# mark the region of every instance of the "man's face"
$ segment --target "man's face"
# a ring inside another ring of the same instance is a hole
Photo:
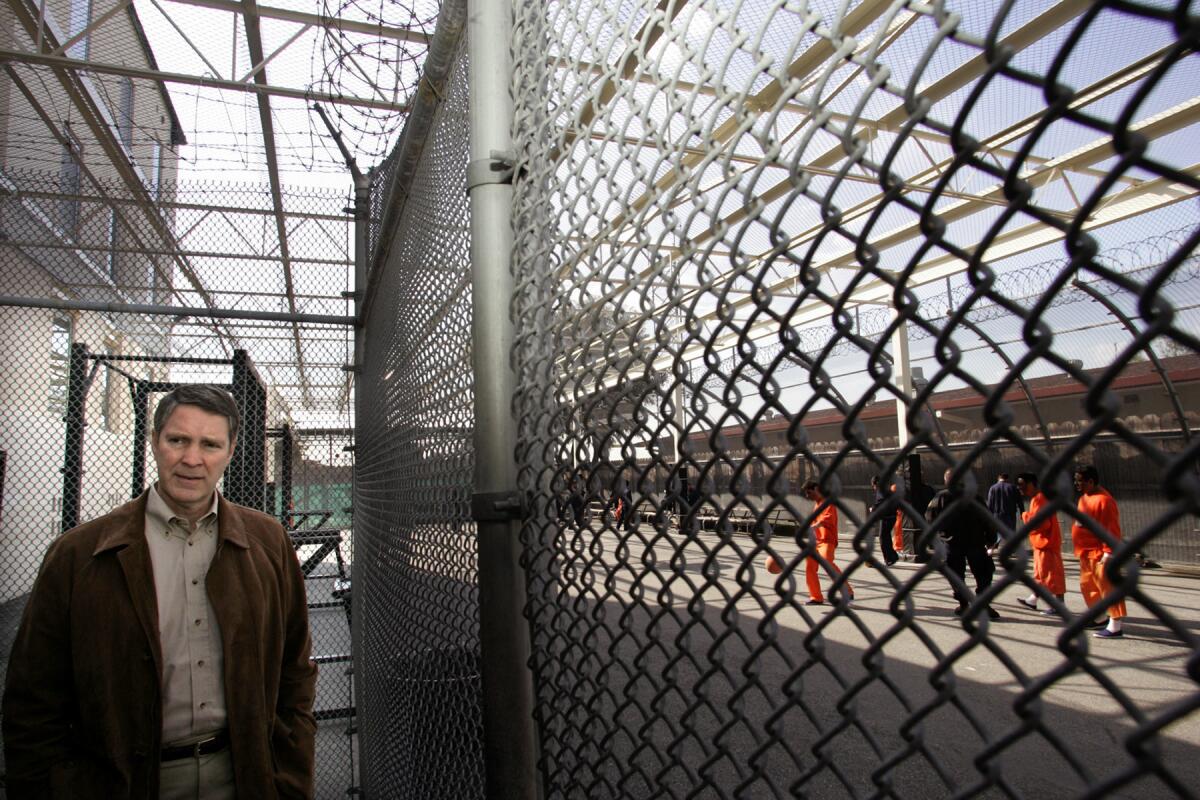
[[[1035,496],[1038,490],[1036,486],[1023,480],[1025,479],[1017,478],[1017,486],[1019,490],[1024,497],[1031,498]]]
[[[1084,477],[1082,473],[1075,473],[1073,477],[1075,491],[1081,494],[1085,494],[1094,489],[1094,482]]]
[[[216,485],[231,460],[235,442],[230,436],[227,417],[208,412],[191,405],[180,405],[173,410],[153,439],[152,448],[159,475],[158,491],[171,510],[194,522],[208,510]]]
[[[817,502],[819,497],[818,490],[814,488],[804,488],[803,491],[805,498],[813,502]]]

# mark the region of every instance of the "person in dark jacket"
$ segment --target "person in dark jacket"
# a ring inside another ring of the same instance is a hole
[[[890,566],[896,563],[898,556],[894,546],[893,535],[896,519],[896,510],[893,504],[880,521],[878,527],[881,554],[886,565]],[[874,475],[871,479],[873,497],[868,513],[874,513],[877,509],[885,507],[892,493],[889,489],[884,486],[880,476]]]
[[[1015,531],[1018,525],[1018,519],[1020,514],[1024,509],[1023,497],[1018,487],[1010,482],[1008,473],[998,473],[997,481],[989,488],[986,501],[988,509],[996,519],[1010,531]],[[1001,537],[998,532],[997,537],[990,543],[989,547],[999,547]]]
[[[968,565],[975,580],[975,592],[980,593],[992,584],[996,565],[987,552],[987,544],[994,539],[998,529],[995,520],[985,507],[974,497],[966,495],[961,485],[951,483],[952,470],[947,469],[944,476],[946,487],[935,494],[925,511],[925,518],[946,546],[946,565],[957,577],[957,582],[948,578],[956,602],[955,615],[962,616],[973,598],[960,588],[965,582],[966,570]],[[1000,615],[989,605],[987,615],[995,621]]]
[[[218,387],[189,385],[172,390],[157,405],[151,442],[159,479],[137,499],[61,535],[48,550],[26,606],[8,665],[3,702],[3,730],[8,800],[81,800],[191,798],[312,798],[316,724],[312,711],[317,669],[312,659],[303,576],[293,546],[277,519],[227,501],[215,488],[235,449],[239,417],[233,397]]]

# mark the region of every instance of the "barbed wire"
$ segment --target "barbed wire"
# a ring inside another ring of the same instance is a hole
[[[414,41],[349,36],[335,26],[325,26],[321,37],[314,42],[313,62],[320,65],[318,73],[310,85],[310,90],[336,94],[367,96],[399,105],[415,93],[427,47]],[[329,19],[351,16],[384,26],[400,28],[428,38],[433,35],[441,0],[413,0],[403,3],[392,0],[322,0],[322,16]],[[406,116],[397,112],[370,108],[333,105],[329,108],[337,120],[339,131],[356,157],[373,164],[391,152]],[[323,130],[310,129],[310,133],[325,138]]]

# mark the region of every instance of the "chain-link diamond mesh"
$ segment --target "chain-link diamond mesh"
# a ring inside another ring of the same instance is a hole
[[[1197,21],[1188,3],[640,0],[515,4],[515,318],[521,482],[533,505],[524,528],[541,771],[546,797],[1193,796],[1200,783],[1197,648],[1200,546],[1196,427],[1200,387],[1197,123]],[[1000,472],[1044,492],[1027,521],[989,496]],[[1120,531],[1093,491],[1077,505],[1075,469],[1092,464],[1119,509]]]
[[[353,556],[350,544],[353,459],[350,411],[352,336],[347,325],[254,318],[286,310],[271,216],[263,187],[166,185],[159,203],[144,205],[113,179],[64,187],[61,175],[2,167],[6,190],[0,196],[0,325],[0,448],[4,467],[0,545],[0,678],[6,669],[12,639],[45,549],[62,531],[124,503],[154,483],[157,476],[148,438],[156,403],[175,385],[208,382],[231,389],[245,417],[237,449],[220,487],[227,498],[278,517],[291,532],[306,576],[314,657],[321,665],[316,707],[319,719],[317,797],[338,797],[357,782],[347,729],[354,705],[350,689],[350,645],[347,588]],[[313,190],[287,194],[294,296],[315,320],[347,314],[351,223],[340,192]],[[79,221],[73,232],[59,224],[65,216]],[[236,315],[205,317],[204,307]]]
[[[394,228],[381,230],[385,252],[365,329],[359,405],[355,513],[357,559],[354,580],[356,625],[362,633],[356,665],[363,785],[368,798],[481,797],[483,793],[477,545],[470,507],[473,472],[473,402],[470,353],[471,312],[466,181],[467,127],[466,60],[460,55],[451,67],[419,161],[403,191],[391,195],[403,203]]]

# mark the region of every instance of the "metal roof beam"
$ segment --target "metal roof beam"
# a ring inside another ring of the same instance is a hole
[[[119,65],[0,48],[0,62],[7,61],[69,69],[98,74],[107,74],[151,80],[155,81],[256,94],[260,96],[274,96],[360,107],[403,113],[408,109],[408,103],[397,103],[345,95],[338,95],[304,89],[298,89],[273,85],[257,81],[253,83]]]
[[[720,148],[716,148],[701,155],[686,156],[671,170],[631,203],[628,210],[617,215],[597,238],[610,238],[619,229],[633,223],[640,211],[679,182],[682,176],[689,175],[695,167],[716,154]],[[835,47],[830,38],[822,37],[791,63],[785,71],[785,79],[789,81],[808,78],[824,66],[835,54]],[[863,0],[839,22],[835,33],[847,38],[856,36],[878,19],[892,4],[891,0]],[[751,98],[746,99],[747,108],[772,108],[784,94],[784,86],[780,78],[776,78]],[[728,146],[745,122],[741,115],[735,114],[710,134],[711,143],[722,147]],[[637,220],[640,225],[646,220]]]
[[[1082,230],[1089,231],[1200,195],[1197,191],[1184,188],[1166,179],[1160,178],[1129,187],[1111,198],[1083,225]],[[1036,221],[998,236],[991,241],[986,256],[987,260],[1009,257],[1053,242],[1061,238],[1061,232]],[[963,271],[963,261],[950,253],[919,264],[904,285],[909,288],[943,280]],[[896,288],[886,281],[876,279],[859,286],[851,296],[852,303],[866,305],[888,302]],[[788,326],[799,327],[828,318],[831,310],[830,305],[822,300],[810,300],[788,316]],[[680,356],[685,359],[701,357],[707,349],[718,350],[733,346],[742,334],[720,336],[717,341],[690,348]],[[1195,164],[1182,171],[1200,179],[1200,164]],[[749,300],[741,299],[726,304],[737,307],[744,306]],[[765,326],[752,324],[750,331]],[[715,319],[711,314],[699,320]],[[827,265],[823,264],[818,269],[825,269]]]
[[[274,128],[269,96],[260,93],[257,97],[260,124],[264,145],[282,269],[289,312],[295,316],[297,310],[286,218],[283,212],[282,190],[276,153]],[[266,86],[268,82],[256,0],[243,0],[242,6],[247,46],[253,63],[259,65],[254,72],[254,80],[257,85]],[[312,397],[307,384],[305,357],[298,324],[292,321],[291,326],[300,380],[305,384],[303,402],[305,408],[311,407]]]
[[[41,120],[53,137],[64,147],[73,147],[72,142],[42,105],[35,94],[11,66],[5,65],[3,69],[18,90]],[[122,224],[125,234],[130,235],[139,246],[144,244],[137,227],[128,221],[125,214],[117,212],[116,206],[111,202],[90,168],[80,160],[76,158],[82,176],[97,189],[97,195],[90,197],[93,202],[110,206]],[[176,296],[180,297],[168,276],[164,274],[158,263],[152,260],[154,270]],[[138,202],[134,207],[145,212],[145,208]],[[14,192],[13,196],[26,197],[25,193]],[[185,271],[185,277],[194,278],[191,274]],[[67,249],[81,249],[68,246]]]
[[[123,143],[119,141],[107,115],[107,109],[101,106],[90,81],[71,70],[59,67],[52,70],[59,85],[100,146],[108,162],[124,184],[156,236],[174,247],[173,262],[207,307],[217,306],[188,261],[180,256],[171,225],[162,215],[150,197],[140,171]],[[36,38],[51,50],[58,45],[55,33],[42,21],[40,7],[32,0],[8,0],[19,23],[31,39]],[[66,139],[55,122],[32,98],[32,94],[10,65],[5,65],[5,70],[43,117],[43,123],[62,140]],[[117,215],[135,242],[144,243],[139,231],[121,215]],[[104,194],[100,183],[84,163],[80,163],[81,173],[86,175],[100,194]],[[233,347],[241,347],[235,335],[225,332]],[[167,276],[166,285],[177,291],[172,280]]]
[[[1105,200],[1082,228],[1088,231],[1200,195],[1163,177],[1128,186]],[[1023,175],[1021,179],[1035,188],[1047,184],[1063,171],[1092,165],[1112,156],[1110,137],[1102,136],[1085,146],[1047,162],[1038,169]],[[1037,220],[1019,228],[994,237],[984,258],[996,260],[1051,243],[1061,237],[1061,233]],[[1131,126],[1129,130],[1153,140],[1200,122],[1200,96]],[[958,256],[948,253],[920,263],[909,277],[906,286],[912,287],[939,280],[962,271],[964,264]],[[972,200],[957,203],[940,210],[937,217],[947,223],[964,218],[985,208],[990,200],[1003,194],[1002,183]],[[854,303],[866,304],[886,301],[895,290],[889,282],[877,279],[858,287],[849,299]],[[872,246],[880,251],[922,235],[919,222],[914,222],[872,239]],[[817,300],[805,303],[788,317],[790,326],[799,326],[828,316],[831,309],[825,301]],[[731,346],[746,332],[738,331],[682,353],[684,359],[698,357],[707,349],[720,349]],[[858,257],[851,249],[813,266],[819,272],[840,267],[853,267]],[[749,293],[735,299],[728,297],[722,306],[721,318],[728,318],[730,312],[754,302]],[[758,290],[763,292],[778,293],[792,286],[796,279],[788,277]],[[847,212],[846,221],[875,207],[872,201],[858,211]],[[1192,177],[1200,177],[1200,163],[1181,171]],[[717,282],[716,287],[745,273],[744,269]],[[719,317],[714,313],[698,317],[694,322],[711,321]],[[772,317],[765,317],[763,325],[751,325],[753,330],[775,322]],[[660,358],[652,368],[663,369],[670,365]]]
[[[282,8],[258,5],[256,9],[257,17],[299,23],[337,31],[357,33],[380,38],[414,43],[427,44],[431,37],[422,31],[337,17],[329,17]],[[220,10],[240,14],[243,10],[242,3],[237,0],[168,0],[173,3]]]
[[[1066,0],[1009,34],[999,44],[1017,49],[1029,46],[1073,19],[1085,10],[1088,4],[1086,0]],[[987,68],[986,58],[981,52],[921,91],[922,97],[932,100],[941,99],[967,85]],[[1142,59],[1079,92],[1071,107],[1082,107],[1108,94],[1112,85],[1124,85],[1129,73],[1141,74],[1154,63]],[[984,151],[1009,143],[1024,134],[1042,115],[1037,113],[984,140],[979,146]],[[1038,162],[1036,173],[1042,176],[1040,186],[1064,170],[1089,169],[1092,161],[1077,158],[1067,163],[1057,159]],[[720,232],[745,219],[750,210],[742,207],[689,240],[692,245],[712,239]],[[802,166],[815,174],[825,174],[846,154],[839,144]],[[948,158],[905,180],[907,191],[914,191],[937,178],[954,159]],[[777,183],[756,196],[757,205],[764,206],[785,196],[795,188],[789,178]],[[907,111],[901,103],[872,124],[880,129],[898,126],[907,118]],[[996,190],[969,196],[954,208],[1004,201],[1002,193]],[[843,212],[843,223],[873,211],[878,199],[873,198]],[[791,238],[791,248],[810,240],[820,233],[820,225]],[[772,290],[786,292],[788,287],[777,285]],[[867,130],[861,136],[872,137],[876,131]],[[716,286],[722,285],[725,281],[718,279]]]
[[[3,245],[34,249],[63,250],[174,257],[176,255],[187,258],[223,259],[235,261],[281,262],[280,256],[250,254],[243,252],[229,252],[139,247],[113,246],[106,244],[67,243],[16,239],[9,237],[3,240]],[[290,263],[344,268],[353,266],[354,260],[292,257]],[[90,198],[99,205],[106,205],[101,199],[94,197]],[[316,297],[321,295],[306,295],[306,297]]]

